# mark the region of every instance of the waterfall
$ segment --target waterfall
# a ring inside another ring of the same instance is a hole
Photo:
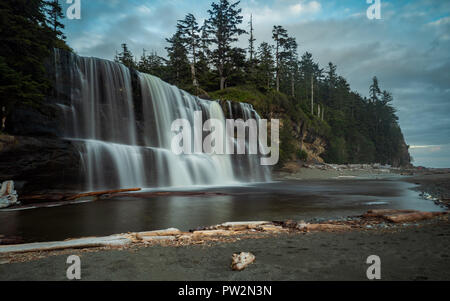
[[[79,147],[86,190],[93,190],[113,188],[146,187],[171,187],[201,185],[233,185],[241,182],[264,181],[269,180],[269,173],[266,167],[259,166],[258,155],[211,155],[203,153],[196,153],[189,155],[175,155],[171,150],[171,140],[174,135],[171,131],[171,125],[174,120],[181,118],[187,119],[193,124],[194,112],[201,111],[203,120],[213,118],[221,121],[225,125],[225,114],[218,102],[201,99],[166,83],[154,76],[133,71],[121,64],[96,58],[80,57],[74,54],[55,50],[55,91],[60,106],[64,109],[65,129],[65,138],[74,141]],[[240,104],[232,109],[228,104],[228,119],[235,115],[243,119],[260,118],[249,104]]]

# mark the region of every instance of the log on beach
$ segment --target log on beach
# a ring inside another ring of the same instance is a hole
[[[435,217],[448,214],[448,212],[425,212],[414,210],[406,210],[384,209],[380,209],[376,210],[370,210],[362,216],[365,217],[375,217],[382,218],[390,222],[396,223],[400,223],[417,221],[434,218]]]
[[[55,192],[32,195],[27,195],[20,197],[20,201],[21,205],[11,206],[9,209],[15,210],[25,208],[36,208],[52,206],[59,205],[68,205],[72,204],[77,203],[77,200],[84,198],[93,198],[93,200],[97,200],[98,197],[109,195],[116,195],[122,193],[132,192],[136,192],[141,190],[141,188],[130,188],[128,189],[123,189],[109,190],[90,192],[82,193],[78,194],[68,193],[59,193]]]
[[[125,189],[109,190],[93,192],[83,193],[74,195],[67,197],[64,198],[64,200],[68,201],[77,199],[85,197],[97,196],[114,194],[118,193],[129,192],[134,192],[139,191],[142,189],[140,188],[132,188],[128,189]]]
[[[396,223],[402,223],[407,222],[418,221],[428,219],[439,216],[447,214],[447,212],[417,212],[413,213],[408,213],[392,215],[386,215],[385,218],[389,221]]]

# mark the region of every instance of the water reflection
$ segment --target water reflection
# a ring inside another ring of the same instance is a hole
[[[427,211],[439,211],[443,210],[431,201],[420,198],[418,193],[411,190],[414,185],[396,180],[342,180],[338,181],[290,181],[260,184],[240,187],[219,187],[202,190],[225,193],[228,195],[178,196],[163,196],[145,199],[130,197],[67,206],[8,212],[0,212],[0,234],[11,236],[20,236],[29,241],[40,241],[59,240],[74,237],[101,235],[176,227],[183,230],[230,221],[274,220],[324,218],[329,218],[352,215],[358,215],[368,210],[377,208],[412,209]]]

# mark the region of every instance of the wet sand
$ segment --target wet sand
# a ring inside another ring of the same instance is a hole
[[[440,205],[445,206],[450,209],[450,169],[439,169],[437,170],[421,171],[417,172],[413,176],[406,179],[409,182],[414,184],[419,185],[416,189],[417,191],[424,192],[435,198],[439,200]]]
[[[49,257],[30,262],[6,264],[0,265],[0,280],[66,280],[67,256],[71,254],[80,255],[82,268],[82,280],[178,280],[182,281],[203,280],[366,280],[367,260],[368,255],[378,255],[381,259],[381,272],[382,280],[450,280],[450,224],[447,217],[422,223],[418,226],[413,226],[391,230],[352,231],[339,233],[322,232],[301,234],[282,234],[266,238],[241,240],[233,243],[214,243],[210,245],[193,245],[177,247],[155,246],[121,251],[111,250],[86,253],[74,250],[63,255]],[[240,272],[231,271],[230,266],[232,254],[240,251],[251,251],[256,257],[256,262]]]

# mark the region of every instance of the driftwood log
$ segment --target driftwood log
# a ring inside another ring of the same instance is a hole
[[[64,200],[69,201],[85,197],[97,196],[111,194],[126,192],[140,191],[142,189],[140,188],[132,188],[128,189],[108,190],[103,191],[91,192],[78,194],[67,197],[62,200]]]

